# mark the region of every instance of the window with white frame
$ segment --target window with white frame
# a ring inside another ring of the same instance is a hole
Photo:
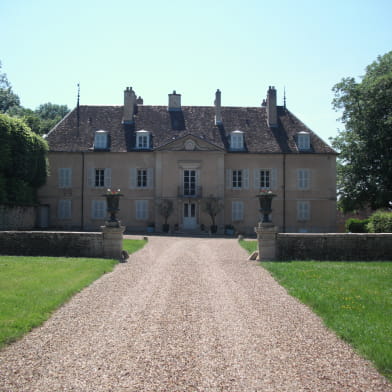
[[[307,132],[301,132],[297,134],[297,141],[298,149],[301,151],[305,151],[310,149],[310,134]]]
[[[232,170],[232,188],[234,189],[238,189],[242,188],[242,170]]]
[[[149,149],[150,147],[150,132],[145,130],[141,130],[136,132],[136,147],[139,149]]]
[[[153,187],[153,168],[131,168],[130,171],[130,188],[133,189],[152,189]]]
[[[72,169],[70,168],[59,168],[58,171],[58,184],[59,188],[71,188],[72,186]]]
[[[249,187],[249,169],[228,169],[230,168],[226,169],[226,188],[229,189],[241,190],[242,189],[248,189]]]
[[[243,221],[244,217],[244,205],[243,201],[232,201],[232,221]]]
[[[90,168],[88,171],[88,183],[90,187],[97,188],[104,188],[102,187],[110,188],[111,186],[111,169],[109,168]]]
[[[58,219],[71,219],[72,217],[72,201],[69,199],[63,199],[58,201]]]
[[[277,187],[277,168],[261,168],[259,169],[254,169],[254,188],[257,189],[276,189]]]
[[[92,200],[92,208],[91,213],[92,219],[104,219],[106,215],[106,200]]]
[[[297,204],[297,217],[298,221],[308,221],[310,218],[310,202],[308,201],[298,201]]]
[[[135,212],[135,216],[137,220],[147,220],[148,218],[148,200],[136,200],[135,205],[136,210]]]
[[[94,143],[94,149],[108,149],[108,132],[103,130],[100,130],[95,132]]]
[[[233,150],[242,150],[244,147],[244,133],[241,131],[237,130],[233,132],[232,131],[230,138],[230,148]]]
[[[298,189],[303,190],[308,190],[310,187],[310,170],[308,169],[298,169],[297,172],[297,185]]]

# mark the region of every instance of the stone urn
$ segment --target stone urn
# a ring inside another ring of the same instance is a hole
[[[107,204],[107,211],[110,215],[109,219],[108,221],[109,225],[116,224],[120,223],[119,222],[116,216],[116,214],[119,210],[119,203],[120,197],[124,196],[121,194],[119,189],[116,191],[112,191],[108,189],[107,193],[103,195],[102,196],[106,198]]]
[[[269,215],[272,211],[272,199],[277,195],[267,190],[263,190],[256,196],[259,200],[260,209],[259,210],[261,214],[261,222],[264,223],[271,223],[271,220],[269,219]]]

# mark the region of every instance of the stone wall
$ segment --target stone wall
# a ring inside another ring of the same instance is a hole
[[[392,260],[392,234],[385,233],[375,234],[337,234],[333,233],[319,234],[308,233],[306,234],[284,234],[282,233],[277,235],[277,260],[328,260],[363,261]]]
[[[36,223],[36,208],[31,206],[21,207],[11,207],[3,205],[0,205],[0,230],[28,230],[34,228]]]
[[[103,233],[95,232],[57,232],[35,231],[0,231],[0,254],[5,255],[53,256],[78,257],[96,257],[100,258],[104,256]]]

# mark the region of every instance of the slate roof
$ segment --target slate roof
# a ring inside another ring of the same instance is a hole
[[[228,134],[236,130],[244,131],[245,151],[249,153],[299,153],[295,139],[298,132],[310,132],[311,148],[307,153],[337,154],[337,153],[288,110],[281,106],[277,106],[278,118],[278,127],[270,128],[267,123],[266,107],[221,107],[223,124],[219,126],[215,125],[215,106],[184,106],[181,111],[167,111],[167,106],[160,106],[138,105],[134,124],[122,124],[123,106],[79,106],[79,117],[77,107],[54,127],[46,137],[51,151],[64,152],[78,152],[92,150],[95,132],[99,130],[109,131],[110,137],[110,152],[126,152],[135,150],[135,132],[139,130],[146,130],[151,132],[152,138],[152,150],[163,146],[183,136],[191,134],[208,142],[218,147],[230,151]]]

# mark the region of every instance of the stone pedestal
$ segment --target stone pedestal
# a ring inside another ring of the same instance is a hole
[[[114,226],[100,226],[103,233],[103,253],[105,258],[117,259],[117,260],[121,259],[122,255],[123,245],[123,234],[125,227],[118,224],[117,226],[113,225]]]
[[[277,252],[276,251],[276,243],[277,243],[276,239],[278,230],[276,226],[271,223],[263,223],[259,222],[258,227],[255,228],[255,232],[257,233],[258,245],[258,260],[260,261],[275,260]]]

